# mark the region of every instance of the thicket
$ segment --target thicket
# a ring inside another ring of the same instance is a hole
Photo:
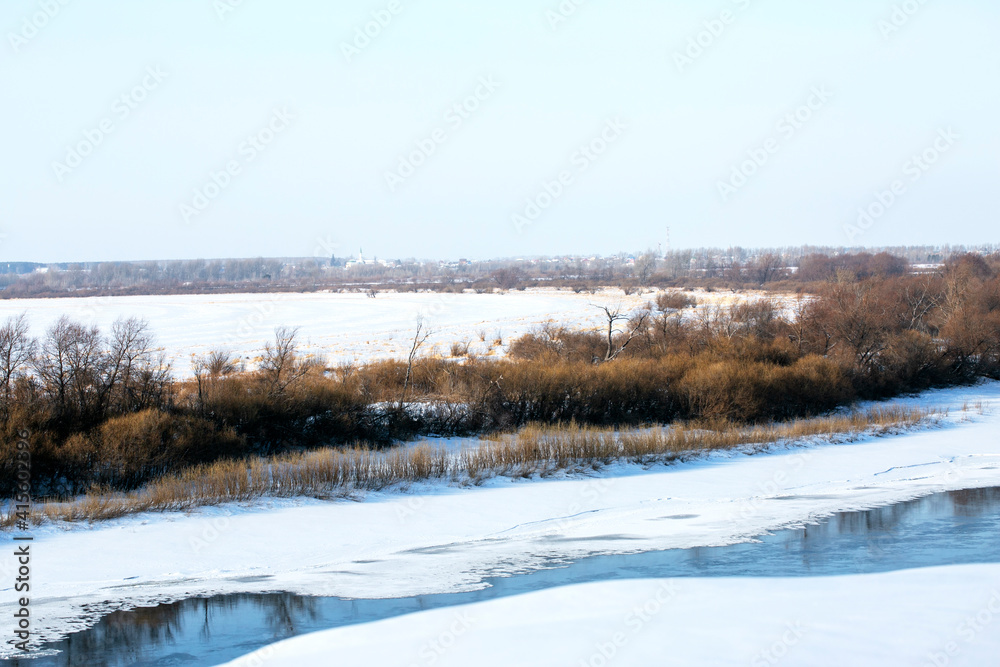
[[[757,423],[819,414],[859,398],[875,398],[1000,375],[1000,258],[966,255],[952,259],[941,272],[919,274],[883,269],[861,272],[838,265],[812,295],[753,299],[728,306],[695,305],[684,294],[661,294],[644,309],[627,314],[606,309],[607,326],[592,332],[548,326],[512,342],[506,359],[424,357],[331,367],[297,355],[294,329],[279,329],[257,367],[247,370],[224,351],[200,359],[193,378],[176,381],[156,351],[148,325],[138,320],[119,320],[107,334],[66,319],[59,320],[40,341],[30,338],[25,316],[8,320],[0,329],[0,494],[9,495],[13,488],[16,432],[31,431],[33,488],[38,495],[67,496],[92,488],[126,490],[193,466],[335,445],[382,444],[423,434],[474,434],[514,428],[530,423],[620,426],[691,420]]]
[[[219,461],[166,475],[134,491],[111,493],[99,489],[64,502],[50,501],[34,506],[31,520],[98,521],[141,512],[189,510],[201,506],[233,502],[246,502],[265,497],[345,497],[360,491],[377,491],[401,484],[442,480],[455,483],[476,483],[494,476],[522,477],[594,470],[619,461],[647,466],[668,463],[709,452],[751,446],[755,452],[774,444],[808,438],[839,442],[864,434],[881,435],[932,422],[939,413],[910,407],[894,406],[761,426],[725,424],[674,423],[668,428],[621,430],[573,424],[556,426],[529,425],[513,434],[487,440],[477,447],[455,452],[446,447],[426,444],[382,451],[360,448],[324,448],[269,457]],[[16,514],[0,512],[0,528],[11,526]]]

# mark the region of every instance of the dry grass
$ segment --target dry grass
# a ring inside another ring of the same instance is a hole
[[[493,475],[528,476],[589,467],[594,468],[620,461],[645,465],[670,462],[681,458],[753,445],[763,448],[781,442],[790,442],[818,436],[850,437],[865,434],[881,435],[925,423],[939,413],[933,410],[891,406],[819,418],[803,419],[760,426],[743,426],[725,422],[705,423],[694,422],[666,427],[620,431],[611,429],[577,425],[561,426],[531,425],[522,429],[512,438],[461,452],[461,471],[474,480]]]
[[[140,490],[126,493],[92,492],[71,502],[48,502],[35,507],[33,521],[93,521],[111,519],[142,512],[187,510],[200,506],[253,500],[265,497],[342,497],[357,491],[377,491],[401,484],[438,480],[472,484],[493,476],[521,477],[591,469],[617,462],[651,465],[716,451],[742,447],[757,451],[770,445],[816,437],[849,438],[864,434],[882,435],[926,423],[940,413],[935,410],[890,406],[838,415],[757,426],[742,426],[729,423],[695,423],[626,431],[569,424],[561,426],[529,426],[504,437],[482,441],[481,446],[456,453],[426,444],[384,451],[365,449],[326,449],[274,458],[218,462],[159,479]],[[10,517],[0,517],[0,526],[9,527]]]

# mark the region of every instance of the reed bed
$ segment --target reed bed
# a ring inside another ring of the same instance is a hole
[[[455,452],[428,444],[388,450],[332,448],[262,459],[220,461],[161,478],[133,492],[111,492],[99,489],[68,502],[45,502],[34,507],[32,521],[99,521],[143,512],[189,510],[197,507],[270,498],[314,497],[335,498],[365,491],[378,491],[415,483],[446,480],[455,483],[477,483],[494,476],[522,477],[589,470],[620,462],[646,465],[663,464],[716,451],[742,448],[751,453],[778,444],[812,438],[851,439],[861,435],[881,435],[926,424],[942,413],[932,409],[889,406],[821,417],[752,426],[723,423],[689,423],[641,429],[619,430],[574,424],[549,426],[530,425],[504,437],[482,441],[480,446]],[[10,527],[12,517],[2,516],[0,526]]]

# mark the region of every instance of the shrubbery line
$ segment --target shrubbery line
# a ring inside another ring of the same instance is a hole
[[[530,425],[511,435],[483,441],[478,447],[455,451],[427,444],[389,450],[330,448],[269,458],[220,461],[163,477],[138,490],[124,493],[96,490],[70,502],[46,502],[35,508],[34,521],[94,521],[111,519],[142,512],[186,510],[202,506],[251,501],[266,497],[338,497],[361,491],[378,491],[406,484],[441,480],[453,483],[476,483],[493,476],[525,477],[592,470],[617,462],[647,465],[669,463],[682,458],[753,445],[762,447],[814,437],[854,437],[864,434],[880,435],[926,423],[941,413],[931,409],[889,406],[837,415],[756,426],[694,423],[625,431],[572,424],[562,426]],[[12,518],[0,516],[0,526],[9,527]]]

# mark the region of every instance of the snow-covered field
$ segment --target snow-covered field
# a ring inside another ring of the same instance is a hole
[[[92,526],[47,526],[36,530],[33,552],[35,630],[48,639],[92,623],[100,611],[217,593],[287,591],[301,594],[372,598],[479,589],[487,577],[531,570],[555,558],[572,559],[598,553],[626,553],[657,549],[731,544],[838,512],[885,505],[940,491],[1000,485],[1000,382],[969,388],[932,392],[903,402],[948,407],[952,415],[940,426],[903,434],[834,444],[814,442],[755,455],[728,454],[668,467],[611,466],[598,475],[514,481],[500,478],[479,487],[457,488],[439,484],[333,502],[299,500],[140,516]],[[747,623],[747,638],[775,617],[741,616],[739,604],[727,611],[729,592],[738,602],[743,584],[704,583],[715,596],[721,636],[738,632],[732,624]],[[541,614],[564,598],[554,592],[513,604],[538,602]],[[863,638],[892,629],[862,623],[868,616],[860,615],[855,626]],[[793,599],[800,584],[782,584],[774,594]],[[587,621],[597,625],[616,618],[615,606]],[[12,590],[4,587],[0,615],[11,613]],[[691,630],[705,616],[676,614]],[[964,609],[969,600],[961,590],[948,610]],[[3,581],[10,581],[13,565],[9,557],[1,563]],[[943,611],[932,620],[950,630],[952,618]],[[840,588],[819,582],[817,590],[836,597]],[[524,615],[508,619],[510,630],[523,627]],[[620,601],[633,594],[627,585],[613,598]],[[0,536],[0,548],[9,552],[10,535]],[[758,636],[766,648],[771,634]],[[589,589],[566,595],[593,595]]]
[[[529,667],[681,666],[724,665],[762,667],[781,664],[803,666],[959,666],[992,667],[1000,663],[1000,564],[932,568],[871,575],[783,579],[771,578],[632,580],[574,585],[468,605],[435,610],[306,635],[275,644],[230,663],[226,667],[306,667],[335,664],[385,666],[424,666]]]
[[[533,289],[497,294],[380,293],[374,300],[360,293],[186,295],[0,300],[0,320],[27,311],[33,334],[40,337],[62,314],[108,331],[117,317],[147,318],[159,343],[179,376],[190,376],[192,357],[217,349],[227,349],[252,361],[279,326],[299,326],[304,352],[335,362],[405,357],[410,349],[418,316],[434,332],[424,352],[450,355],[451,343],[471,343],[470,350],[477,354],[502,354],[511,340],[548,321],[575,328],[599,326],[603,315],[595,306],[621,306],[626,310],[637,308],[652,298],[652,294],[625,296],[621,290],[604,290],[594,294],[552,289]],[[755,298],[757,293],[694,293],[704,303],[728,303],[737,298]]]

